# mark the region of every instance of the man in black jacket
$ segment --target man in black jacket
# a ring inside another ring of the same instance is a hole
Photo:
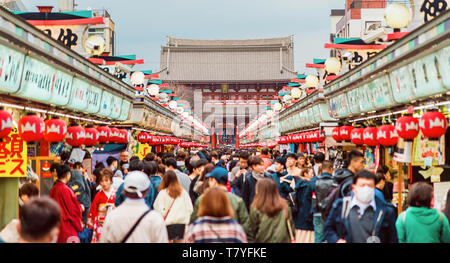
[[[347,164],[348,164],[347,168],[339,169],[335,171],[334,177],[336,181],[340,186],[340,197],[349,196],[351,195],[351,190],[352,180],[355,174],[364,169],[365,162],[363,153],[357,150],[352,150],[348,155],[347,160]]]
[[[248,163],[250,170],[245,176],[243,184],[242,193],[242,198],[248,210],[250,209],[250,206],[253,201],[255,193],[255,187],[258,180],[264,178],[272,178],[270,174],[265,173],[264,166],[264,161],[260,157],[256,156],[249,157]]]
[[[367,170],[362,170],[353,177],[353,186],[352,184],[353,195],[338,199],[334,204],[328,217],[325,224],[325,232],[327,243],[394,243],[398,242],[395,221],[396,221],[394,207],[375,196],[375,175]]]

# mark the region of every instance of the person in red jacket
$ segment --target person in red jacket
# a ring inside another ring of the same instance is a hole
[[[49,197],[55,200],[58,204],[61,210],[61,219],[60,230],[58,238],[57,243],[79,243],[78,232],[82,232],[82,210],[80,205],[73,191],[65,184],[70,180],[71,172],[71,168],[67,165],[62,165],[57,168],[57,180],[51,189],[49,195]]]

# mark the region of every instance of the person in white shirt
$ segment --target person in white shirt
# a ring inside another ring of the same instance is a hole
[[[121,205],[109,213],[106,217],[101,236],[100,243],[167,243],[168,239],[167,230],[162,216],[157,211],[150,211],[144,200],[145,195],[147,194],[150,186],[150,181],[145,173],[138,171],[129,172],[124,182],[123,194],[127,197]]]
[[[193,210],[193,206],[189,195],[178,182],[177,176],[174,171],[168,170],[162,180],[159,190],[160,191],[154,203],[154,209],[160,213],[164,218],[167,228],[169,239],[175,243],[181,243],[183,239],[186,225],[189,224],[190,217]]]

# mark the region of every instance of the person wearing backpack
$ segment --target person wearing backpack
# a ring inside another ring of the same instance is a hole
[[[375,196],[375,175],[367,170],[362,170],[353,177],[352,195],[341,198],[334,202],[329,215],[325,223],[325,235],[328,243],[397,243],[397,232],[395,226],[395,213],[393,205],[382,200]]]
[[[338,169],[334,172],[334,177],[336,181],[339,185],[339,198],[346,196],[350,196],[352,189],[352,179],[356,173],[364,169],[365,162],[363,153],[357,150],[351,150],[347,157],[346,164],[347,164],[346,168]]]
[[[311,183],[314,184],[312,200],[313,217],[314,233],[315,239],[315,243],[321,243],[325,241],[324,228],[324,223],[329,212],[326,208],[331,208],[333,200],[327,198],[337,186],[335,181],[332,175],[333,171],[333,164],[330,160],[325,160],[322,164],[322,172],[319,176],[315,177],[311,180]]]
[[[450,228],[448,220],[445,215],[433,208],[434,199],[433,198],[433,190],[432,186],[425,182],[418,182],[411,186],[407,199],[408,209],[400,214],[396,222],[396,226],[399,243],[450,243]]]

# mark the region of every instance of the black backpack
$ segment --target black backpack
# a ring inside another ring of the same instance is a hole
[[[351,190],[352,178],[351,176],[343,181],[339,184],[333,179],[320,179],[316,180],[315,189],[316,196],[315,203],[313,198],[313,204],[317,211],[321,213],[323,220],[326,220],[331,210],[333,204],[337,199],[342,198],[349,195]]]

